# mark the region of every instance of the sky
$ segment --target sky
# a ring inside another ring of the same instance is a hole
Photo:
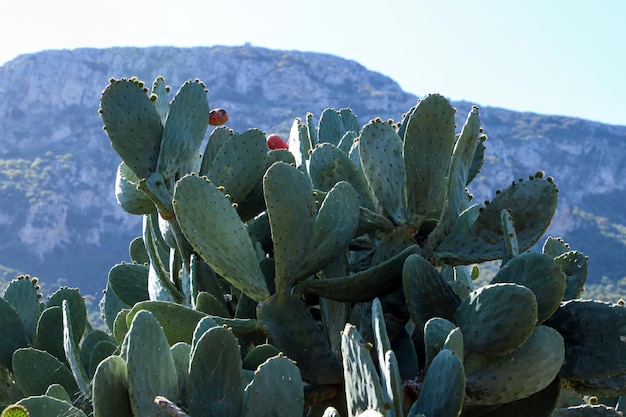
[[[181,46],[241,45],[248,42],[255,46],[277,49],[322,52],[356,61],[369,69],[391,77],[406,91],[420,96],[436,92],[455,100],[465,100],[478,105],[500,107],[514,110],[576,117],[626,126],[626,0],[472,0],[308,0],[138,0],[58,0],[52,1],[2,0],[0,65],[22,54],[51,49],[72,49],[81,47],[148,46],[162,45]]]

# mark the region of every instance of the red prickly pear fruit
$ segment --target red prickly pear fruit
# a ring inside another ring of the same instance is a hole
[[[228,114],[225,110],[221,108],[216,108],[218,109],[211,110],[209,114],[209,119],[208,124],[214,126],[219,126],[225,124],[228,120]]]
[[[282,139],[279,135],[275,134],[272,134],[267,137],[267,145],[270,150],[281,149],[288,149],[289,147],[286,141]]]

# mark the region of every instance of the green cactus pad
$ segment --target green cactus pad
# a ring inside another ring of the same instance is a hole
[[[49,385],[56,383],[61,385],[73,398],[77,398],[78,391],[79,391],[73,376],[69,368],[48,352],[32,348],[22,348],[16,350],[13,356],[13,375],[23,394],[27,396],[40,395],[44,395]]]
[[[207,314],[220,316],[224,317],[228,317],[230,314],[223,300],[219,300],[211,294],[206,292],[200,292],[196,298],[195,305],[195,309],[202,312]]]
[[[123,80],[113,80],[102,93],[100,105],[102,118],[113,149],[118,153],[126,165],[140,178],[146,178],[156,170],[163,130],[160,118],[153,104],[137,82],[121,79]]]
[[[566,289],[562,299],[565,301],[575,299],[580,297],[581,293],[584,291],[584,287],[588,274],[588,263],[587,258],[582,252],[576,251],[568,251],[560,255],[559,255],[554,258],[555,263],[561,267],[566,277]]]
[[[306,124],[306,132],[308,136],[310,144],[311,144],[311,148],[315,147],[319,142],[317,129],[314,123],[313,119],[313,115],[312,113],[308,113],[307,112],[305,126]]]
[[[186,398],[187,382],[189,371],[189,365],[191,357],[191,347],[188,343],[180,342],[172,346],[170,350],[175,364],[179,390],[179,392],[176,398],[182,399]]]
[[[455,132],[455,111],[445,97],[437,94],[431,94],[418,101],[417,106],[408,114],[404,139],[404,147],[403,154],[405,162],[407,183],[407,200],[409,216],[409,222],[418,228],[424,221],[428,219],[443,185],[443,178],[447,176],[451,157],[456,139]]]
[[[483,166],[484,162],[484,158],[486,150],[486,147],[482,141],[477,146],[469,173],[467,186],[477,177],[480,172]],[[486,136],[484,136],[483,139],[486,140]]]
[[[164,129],[157,166],[157,170],[166,179],[172,177],[183,166],[196,156],[208,126],[209,105],[206,96],[206,88],[200,81],[186,81],[176,94],[170,106],[169,113]]]
[[[504,241],[504,246],[502,260],[503,265],[507,263],[514,257],[519,256],[519,248],[515,229],[514,224],[514,220],[511,214],[508,210],[502,210],[501,215],[501,223],[503,231]]]
[[[452,319],[461,301],[441,275],[427,260],[420,255],[411,255],[406,260],[403,267],[403,285],[405,297],[410,316],[421,332],[421,331],[428,320],[434,317],[439,317],[447,319]]]
[[[63,346],[63,319],[61,306],[53,306],[45,309],[41,314],[38,323],[36,335],[32,346],[37,349],[44,350],[52,355],[62,362],[66,362],[65,353]]]
[[[250,298],[261,301],[269,296],[269,292],[257,260],[257,256],[243,223],[228,198],[214,185],[204,178],[191,175],[187,175],[178,182],[174,194],[174,207],[177,218],[183,233],[189,242],[200,255],[214,270],[235,287],[245,292]],[[213,213],[209,216],[198,216],[200,210],[204,212]]]
[[[289,150],[295,157],[295,163],[297,167],[301,167],[305,161],[309,159],[309,152],[314,148],[309,138],[306,126],[302,123],[300,118],[296,118],[292,124],[288,140]]]
[[[277,356],[269,359],[259,366],[255,372],[253,381],[245,387],[245,399],[243,411],[243,416],[263,415],[280,417],[299,416],[304,414],[304,398],[303,385],[298,368],[293,361],[283,356]]]
[[[343,254],[354,237],[359,223],[359,204],[357,194],[349,183],[342,181],[334,186],[326,196],[316,216],[309,250],[306,254],[300,269],[296,277],[303,278],[316,273],[327,265],[334,259]]]
[[[394,228],[394,224],[385,216],[377,213],[362,206],[359,209],[359,225],[355,236],[359,236],[373,232],[378,231],[385,233],[391,232]]]
[[[116,342],[120,345],[122,344],[129,329],[129,325],[127,324],[126,319],[131,309],[121,309],[117,315],[114,321],[113,327],[112,334]]]
[[[217,186],[223,186],[234,202],[239,202],[243,200],[258,182],[260,182],[266,167],[267,147],[265,134],[257,129],[250,129],[242,133],[230,136],[221,146],[211,164],[206,171],[206,176]]]
[[[360,131],[360,126],[357,115],[349,108],[343,108],[339,110],[339,111],[344,127],[346,131],[351,131],[357,133]]]
[[[313,237],[316,211],[315,201],[312,188],[307,177],[295,167],[278,161],[268,169],[263,180],[265,197],[274,246],[274,255],[276,270],[276,288],[278,293],[289,291],[290,280],[297,275],[303,263]],[[293,233],[297,230],[299,238],[293,239]]]
[[[265,328],[271,343],[297,363],[301,373],[302,379],[312,384],[336,384],[341,382],[341,365],[331,348],[317,321],[313,318],[303,302],[298,298],[290,294],[276,294],[257,306],[257,318]],[[284,319],[289,316],[289,320]]]
[[[262,364],[271,357],[278,356],[280,352],[276,347],[270,344],[262,344],[256,346],[251,350],[247,353],[243,360],[243,368],[249,370],[254,371]]]
[[[425,379],[421,388],[418,400],[414,403],[409,412],[409,415],[419,413],[429,416],[436,417],[459,416],[462,410],[465,392],[465,384],[466,384],[463,364],[460,358],[448,349],[444,349],[438,353],[430,365]]]
[[[72,400],[69,395],[65,390],[60,384],[51,384],[46,391],[45,395],[51,397],[64,401],[68,403],[72,403]]]
[[[126,363],[120,356],[110,356],[99,364],[95,372],[93,380],[93,398],[92,402],[94,411],[94,417],[133,417],[128,390],[127,368]]]
[[[354,142],[358,137],[358,133],[357,133],[353,131],[347,131],[342,137],[337,146],[337,148],[343,152],[347,155],[349,155],[350,150]]]
[[[487,405],[500,404],[515,401],[529,396],[544,389],[555,379],[564,360],[564,350],[563,339],[558,332],[548,326],[537,326],[531,335],[522,346],[508,355],[485,357],[472,353],[468,353],[465,358],[466,387],[467,403],[474,405]]]
[[[131,241],[129,245],[129,255],[132,262],[142,265],[144,264],[148,264],[150,261],[149,257],[147,253],[143,239],[140,235]]]
[[[538,311],[538,322],[542,323],[556,311],[560,304],[564,294],[566,285],[565,275],[560,267],[554,261],[550,256],[542,254],[530,252],[526,252],[512,259],[497,272],[490,284],[501,283],[515,283],[526,287],[533,291],[537,301]]]
[[[80,361],[77,339],[74,337],[69,304],[68,300],[62,300],[62,307],[63,333],[63,346],[68,365],[81,392],[87,399],[91,394],[91,389],[89,385],[89,379],[87,374]]]
[[[448,335],[443,345],[443,349],[447,349],[451,351],[458,356],[462,361],[464,356],[464,342],[463,335],[460,328],[454,328]]]
[[[342,334],[342,351],[346,398],[349,416],[356,416],[369,409],[376,410],[382,412],[385,410],[385,402],[380,380],[370,354],[368,344],[363,338],[355,326],[347,322]]]
[[[225,126],[221,126],[215,128],[211,133],[202,156],[202,161],[199,175],[206,175],[220,149],[234,134],[233,130]]]
[[[192,339],[191,344],[191,354],[192,354],[200,339],[203,334],[210,329],[219,326],[213,318],[207,316],[201,319],[196,326],[194,330]]]
[[[63,287],[53,293],[46,304],[46,307],[58,306],[61,307],[64,300],[67,300],[69,309],[71,313],[71,320],[74,343],[78,345],[83,335],[87,322],[87,313],[85,301],[77,288],[71,288]]]
[[[96,344],[91,352],[89,359],[89,366],[85,368],[90,379],[94,377],[93,376],[97,367],[102,361],[110,356],[119,352],[119,346],[114,342],[106,340],[102,340]]]
[[[0,339],[0,363],[8,369],[11,369],[11,365],[13,353],[17,349],[21,347],[27,347],[30,343],[30,339],[29,334],[24,325],[19,315],[7,300],[0,298],[0,333],[3,335]]]
[[[423,330],[426,362],[426,369],[438,353],[442,350],[449,335],[457,326],[449,320],[438,317],[434,317],[429,320],[426,323]]]
[[[480,124],[478,108],[474,107],[470,112],[459,137],[455,144],[450,165],[449,179],[447,185],[444,208],[436,227],[428,236],[428,242],[431,247],[436,247],[450,231],[459,215],[466,209],[469,204],[469,197],[466,189],[475,152],[480,141]]]
[[[405,169],[405,163],[402,153],[402,141],[391,124],[379,120],[371,122],[364,126],[360,138],[360,151],[361,167],[370,187],[386,212],[396,225],[406,223],[406,186],[407,181]]]
[[[149,311],[139,311],[134,317],[130,325],[129,331],[126,337],[128,341],[126,359],[128,374],[128,388],[132,410],[135,415],[146,416],[160,416],[165,417],[166,415],[154,402],[155,396],[160,395],[173,399],[178,392],[177,379],[172,377],[176,374],[176,368],[170,350],[170,346],[159,323]]]
[[[322,191],[329,191],[338,181],[345,181],[351,184],[357,193],[360,205],[373,210],[374,204],[372,195],[362,171],[350,159],[345,153],[336,147],[327,143],[316,146],[310,156],[309,173],[314,187]]]
[[[544,389],[525,398],[507,403],[495,405],[477,406],[465,406],[463,410],[462,416],[466,417],[526,417],[530,416],[535,417],[552,417],[561,396],[561,380],[557,378]]]
[[[463,235],[453,234],[449,235],[435,251],[435,257],[439,261],[455,265],[475,263],[501,258],[504,246],[504,234],[501,223],[501,210],[510,210],[512,216],[515,221],[515,228],[520,252],[524,252],[537,242],[549,225],[556,208],[558,191],[555,185],[542,177],[533,177],[532,179],[515,183],[496,195],[494,199],[489,203],[479,215],[469,231]]]
[[[545,324],[554,328],[562,335],[565,341],[565,362],[559,375],[565,379],[582,380],[605,378],[616,375],[626,373],[626,338],[623,333],[626,328],[626,306],[589,300],[572,300],[564,303]]]
[[[571,251],[570,246],[562,238],[549,236],[545,241],[541,252],[554,258],[555,258],[567,252]]]
[[[344,277],[306,280],[298,284],[294,289],[294,294],[311,294],[339,301],[354,302],[370,301],[376,297],[386,295],[402,286],[402,270],[405,260],[411,255],[420,253],[420,248],[416,245],[411,245],[396,255],[384,262],[360,272]]]
[[[28,417],[48,417],[52,416],[73,417],[87,417],[87,415],[80,409],[67,402],[51,397],[44,395],[39,396],[32,396],[18,401],[17,404],[25,407],[28,411]]]
[[[250,192],[246,195],[244,199],[238,202],[237,210],[244,223],[254,218],[258,215],[263,212],[265,213],[266,205],[264,198],[263,184],[263,180],[262,176],[259,176],[256,183]],[[276,162],[283,162],[291,165],[295,165],[295,159],[292,153],[285,149],[276,149],[268,151],[265,160],[265,165],[263,172],[267,171],[268,168]]]
[[[381,301],[377,298],[372,301],[372,326],[375,338],[375,344],[380,372],[381,384],[385,403],[392,404],[392,408],[396,416],[403,416],[403,399],[399,396],[403,389],[399,366],[394,352],[391,348],[391,344],[387,332]]]
[[[469,297],[462,302],[455,314],[453,321],[460,327],[464,337],[465,348],[471,351],[485,356],[494,355],[505,355],[519,348],[532,333],[537,323],[537,302],[535,296],[531,290],[523,286],[509,283],[485,285],[469,294]]]
[[[196,416],[207,415],[241,417],[243,404],[243,385],[242,364],[238,340],[230,330],[222,327],[213,327],[203,334],[191,356],[187,386],[187,401],[190,414]]]
[[[123,161],[118,167],[116,174],[115,185],[115,192],[116,200],[123,210],[131,214],[139,215],[152,213],[156,210],[156,206],[144,192],[138,188],[139,178]]]
[[[37,281],[26,276],[22,276],[17,279],[10,281],[4,292],[3,297],[13,308],[20,318],[28,335],[31,342],[34,338],[40,313],[40,305]]]
[[[130,326],[135,317],[140,311],[145,310],[150,312],[160,325],[170,345],[173,345],[178,342],[185,342],[191,344],[193,333],[199,321],[208,315],[179,304],[163,301],[146,301],[135,304],[126,317],[126,325]]]
[[[111,291],[113,291],[119,300],[127,306],[133,306],[136,302],[144,301],[149,299],[148,289],[148,276],[149,268],[147,265],[133,264],[116,264],[110,271],[108,277],[108,285]]]
[[[346,131],[343,121],[343,119],[339,111],[331,108],[323,110],[318,123],[318,131],[319,143],[328,143],[337,146],[340,140]]]
[[[156,110],[160,117],[162,125],[165,125],[169,112],[170,108],[170,104],[168,99],[168,95],[170,88],[166,85],[165,80],[162,76],[158,76],[154,81],[152,87],[152,92],[156,97],[154,104]]]
[[[99,305],[100,307],[100,311],[105,323],[110,331],[113,331],[113,327],[115,319],[121,310],[127,308],[129,310],[130,306],[121,301],[114,292],[111,288],[109,283],[107,279],[107,284],[106,289],[102,292],[104,293]]]

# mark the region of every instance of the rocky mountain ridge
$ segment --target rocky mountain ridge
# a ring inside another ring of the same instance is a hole
[[[170,47],[91,49],[51,51],[21,56],[0,67],[0,229],[4,238],[0,245],[0,272],[6,279],[19,272],[38,276],[45,281],[80,286],[84,293],[97,293],[104,286],[109,267],[128,258],[126,246],[141,230],[141,218],[124,213],[114,200],[113,185],[119,158],[110,146],[97,113],[100,93],[111,78],[136,76],[148,83],[161,74],[175,91],[186,79],[201,78],[209,89],[210,106],[227,108],[230,116],[229,126],[240,132],[253,126],[265,131],[286,134],[294,118],[311,112],[317,117],[325,107],[351,107],[362,124],[375,117],[398,120],[417,100],[416,96],[404,92],[392,79],[368,70],[357,63],[329,55],[291,51],[277,51],[249,46],[247,47],[176,48]],[[605,125],[578,119],[514,112],[502,109],[481,107],[481,121],[489,137],[484,170],[470,190],[480,200],[492,198],[496,189],[541,170],[554,177],[561,190],[558,211],[549,233],[561,236],[591,257],[591,281],[606,276],[616,280],[626,276],[626,218],[619,203],[626,202],[626,127]],[[460,125],[472,103],[460,102],[455,103]]]

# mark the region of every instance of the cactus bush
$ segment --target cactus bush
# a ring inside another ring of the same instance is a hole
[[[535,249],[555,213],[558,191],[553,179],[540,172],[512,182],[484,204],[474,204],[468,189],[479,172],[486,149],[477,106],[472,108],[458,133],[455,124],[455,110],[441,94],[426,95],[397,122],[375,119],[363,125],[350,109],[325,109],[316,125],[312,113],[294,121],[286,145],[254,128],[238,134],[224,125],[226,111],[210,109],[205,85],[199,80],[186,82],[170,100],[170,90],[161,76],[150,87],[136,78],[112,80],[102,93],[100,113],[111,145],[121,158],[115,185],[117,201],[124,210],[143,217],[143,232],[129,247],[130,262],[113,266],[100,307],[108,332],[91,329],[78,291],[63,288],[44,304],[39,299],[36,282],[24,277],[11,283],[0,302],[0,362],[4,387],[0,401],[23,405],[33,416],[47,407],[69,415],[120,416],[336,416],[435,417],[535,415],[618,415],[614,407],[583,404],[583,396],[619,397],[626,394],[626,311],[624,305],[580,299],[587,273],[587,258],[556,237],[546,239],[541,249]],[[479,263],[501,259],[501,268],[488,285],[474,288]],[[209,125],[215,126],[203,151],[199,150]]]

